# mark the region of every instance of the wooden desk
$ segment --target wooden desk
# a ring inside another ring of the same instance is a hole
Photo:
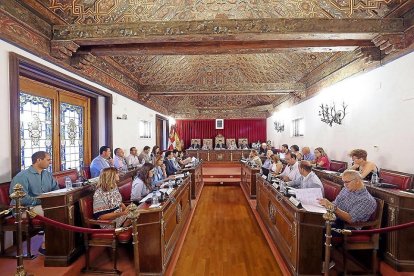
[[[160,208],[150,209],[148,204],[144,203],[139,206],[141,214],[138,221],[138,233],[139,245],[140,267],[141,275],[163,275],[166,269],[179,238],[182,233],[184,226],[188,220],[191,210],[191,184],[190,177],[186,177],[184,182],[170,197],[167,201],[162,204]]]
[[[414,250],[410,242],[410,241],[414,240],[414,232],[413,228],[403,230],[390,232],[381,235],[380,249],[379,251],[386,263],[398,271],[414,271]],[[386,189],[375,187],[370,185],[366,185],[367,189],[373,196],[384,200],[383,227],[388,226],[393,226],[409,222],[414,221],[414,194],[410,194],[394,189]],[[321,178],[328,179],[343,186],[342,178],[339,175],[331,174],[318,170],[313,171]]]
[[[73,189],[69,191],[63,189],[56,193],[46,194],[39,196],[44,212],[45,217],[67,224],[72,225],[82,226],[80,211],[78,202],[80,198],[90,195],[94,192],[94,186],[92,185],[82,187]],[[83,241],[82,234],[64,230],[49,225],[45,225],[45,240],[47,252],[45,259],[45,266],[69,266],[83,251]],[[128,172],[120,177],[120,182],[127,178],[132,178],[132,176],[136,174],[136,169]]]
[[[185,170],[191,173],[191,198],[194,199],[198,198],[200,196],[204,183],[203,179],[202,166],[202,162],[193,167],[187,169]]]
[[[247,158],[250,152],[250,150],[228,150],[225,149],[221,150],[187,150],[187,152],[188,156],[195,157],[201,159],[205,162],[209,163],[210,162],[219,163],[224,162],[222,163],[229,162],[239,162],[239,161],[242,157]]]
[[[248,196],[250,198],[256,198],[256,174],[261,170],[258,168],[253,168],[245,163],[240,161],[241,165],[241,186],[243,190]]]
[[[312,213],[305,210],[296,208],[292,203],[269,183],[258,175],[257,178],[257,210],[272,238],[275,245],[279,250],[292,274],[293,275],[321,275],[324,225],[325,222],[320,213]]]

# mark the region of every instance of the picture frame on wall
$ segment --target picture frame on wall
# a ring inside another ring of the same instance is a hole
[[[216,119],[215,124],[215,128],[218,129],[224,129],[224,119]]]

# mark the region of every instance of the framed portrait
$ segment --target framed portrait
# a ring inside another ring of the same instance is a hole
[[[215,124],[215,128],[218,129],[224,129],[224,119],[216,119]]]

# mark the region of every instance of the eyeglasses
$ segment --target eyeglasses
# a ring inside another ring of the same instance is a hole
[[[353,179],[351,180],[346,181],[344,179],[343,182],[347,184],[355,180],[356,179]]]

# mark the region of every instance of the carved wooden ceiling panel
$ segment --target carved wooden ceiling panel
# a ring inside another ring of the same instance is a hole
[[[40,0],[69,24],[78,23],[78,24],[101,23],[149,21],[165,21],[178,20],[183,21],[194,20],[266,18],[382,18],[395,8],[409,0],[325,0],[321,1],[309,0],[263,0],[255,1],[233,0],[216,0],[210,1],[188,0],[184,1],[174,0],[156,1],[148,0]]]
[[[414,47],[414,0],[192,0],[30,0],[9,0],[0,2],[0,8],[7,10],[11,17],[20,21],[25,28],[32,28],[31,36],[41,35],[25,46],[36,52],[35,41],[44,41],[42,56],[46,53],[60,62],[76,69],[79,74],[90,78],[107,87],[160,112],[179,118],[229,118],[266,117],[276,106],[287,101],[298,102],[313,94],[319,85],[333,83],[362,70],[373,62],[381,62],[384,56]],[[17,34],[10,27],[10,32],[20,41]]]
[[[115,56],[113,59],[133,74],[141,85],[148,85],[159,84],[163,85],[174,84],[199,85],[210,85],[234,83],[268,83],[291,82],[298,82],[308,73],[327,60],[332,57],[335,53],[276,53],[272,54],[226,55],[212,55],[198,56],[194,55],[184,56]]]

